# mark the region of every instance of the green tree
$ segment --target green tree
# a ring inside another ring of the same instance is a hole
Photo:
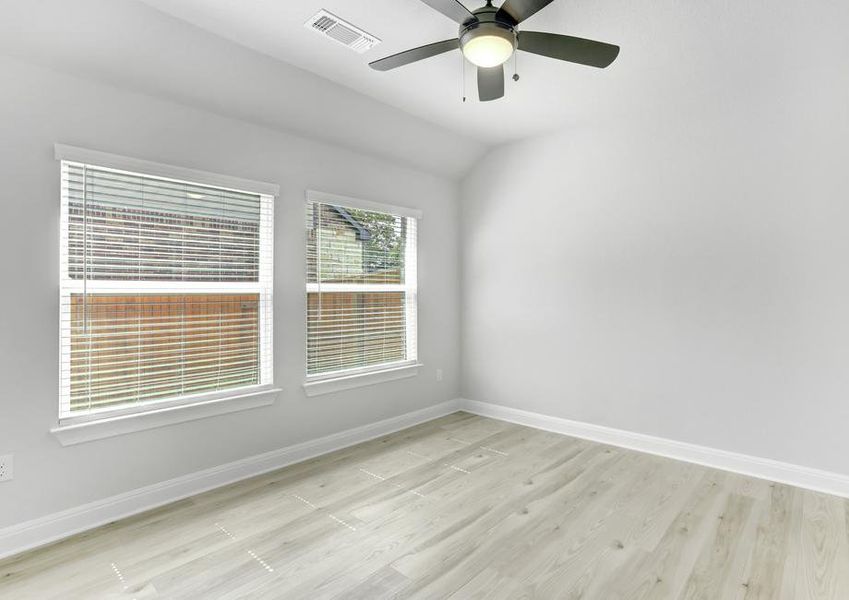
[[[403,254],[406,235],[405,226],[405,219],[375,212],[351,209],[349,213],[370,233],[370,239],[364,242],[363,265],[365,272],[372,273],[376,272],[397,270],[401,272]]]

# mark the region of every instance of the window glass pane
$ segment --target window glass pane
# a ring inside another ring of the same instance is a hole
[[[406,360],[405,294],[401,292],[378,292],[372,293],[350,292],[308,293],[307,324],[308,348],[308,372],[316,374]]]
[[[87,413],[178,400],[199,394],[273,383],[272,313],[273,309],[273,197],[64,161],[62,165],[62,215],[60,304],[61,348],[60,417],[79,417]]]
[[[360,210],[325,204],[309,204],[307,208],[307,282],[319,282],[319,271],[321,282],[336,283],[403,283],[407,220],[406,218],[378,212]]]
[[[170,281],[258,281],[261,196],[132,174],[70,165],[66,180],[68,203],[68,268],[71,279]],[[89,258],[84,260],[87,245]]]
[[[322,375],[416,360],[416,219],[372,210],[364,210],[327,203],[308,202],[306,210],[307,275],[307,375]]]
[[[259,298],[257,294],[235,295],[130,295],[72,294],[70,329],[70,403],[72,411],[98,409],[259,383]]]

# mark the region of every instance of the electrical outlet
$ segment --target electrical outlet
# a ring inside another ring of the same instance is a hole
[[[6,455],[0,456],[0,481],[7,481],[13,479],[13,454]]]
[[[441,369],[436,369],[436,381],[440,382],[443,381],[443,370]]]

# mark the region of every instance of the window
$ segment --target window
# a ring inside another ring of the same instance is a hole
[[[416,251],[417,211],[380,205],[310,192],[306,208],[307,272],[306,285],[307,305],[307,380],[312,380],[358,374],[415,364],[417,356],[416,321],[417,299]]]
[[[264,388],[272,383],[272,288],[273,196],[68,160],[61,161],[60,419],[93,419],[108,413],[141,412],[152,408],[197,402]]]

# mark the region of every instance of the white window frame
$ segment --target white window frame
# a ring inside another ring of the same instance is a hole
[[[144,402],[117,408],[107,408],[75,416],[65,409],[66,398],[60,398],[56,426],[50,429],[64,445],[73,444],[190,420],[272,404],[280,390],[273,385],[273,296],[269,301],[260,303],[260,345],[269,351],[261,360],[262,384],[196,394],[170,399]],[[279,194],[279,186],[271,184],[59,144],[55,144],[55,157],[62,170],[62,163],[75,163],[228,189],[270,197],[271,203]],[[91,293],[119,293],[136,290],[164,293],[232,293],[241,290],[255,292],[262,286],[252,283],[160,282],[86,281],[71,280],[68,270],[68,218],[65,197],[67,190],[61,189],[60,286],[64,295],[85,289]],[[273,257],[261,264],[261,277],[268,281],[273,295]],[[274,214],[262,213],[260,229],[268,225]],[[60,363],[60,375],[69,373],[69,365]],[[62,335],[63,324],[60,317],[60,343],[68,337]],[[69,360],[67,352],[60,352],[60,361]],[[273,256],[273,234],[270,251]]]
[[[360,292],[401,291],[405,293],[405,321],[408,333],[406,354],[407,360],[312,375],[306,373],[303,388],[307,396],[314,396],[416,376],[421,365],[418,359],[418,328],[417,324],[418,302],[418,225],[413,229],[408,228],[405,259],[405,281],[400,284],[332,284],[306,283],[305,294],[320,292]],[[311,204],[328,204],[413,218],[419,223],[423,217],[423,210],[381,203],[314,190],[307,190],[305,208]],[[417,333],[413,336],[408,334],[411,329]]]

